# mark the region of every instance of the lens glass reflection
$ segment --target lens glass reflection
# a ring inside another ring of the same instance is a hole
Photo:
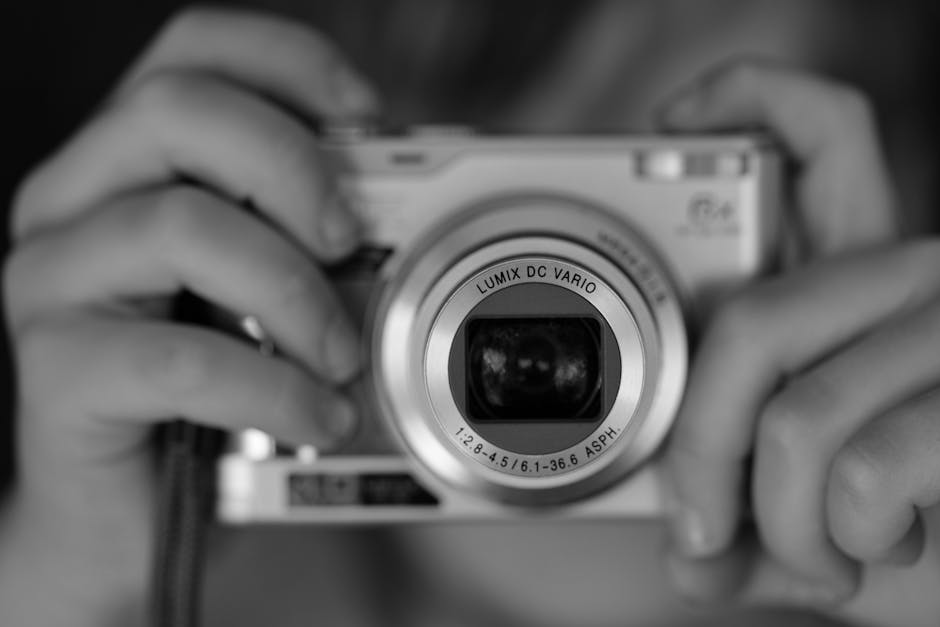
[[[599,322],[591,317],[499,318],[474,318],[466,324],[467,415],[472,420],[564,420],[577,421],[598,419],[601,407],[602,373],[602,353]]]

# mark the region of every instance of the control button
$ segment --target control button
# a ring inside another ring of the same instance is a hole
[[[728,177],[730,178],[739,177],[747,174],[747,166],[748,162],[745,155],[738,153],[721,153],[715,156],[714,175],[718,177]]]
[[[274,457],[276,453],[276,443],[273,437],[262,431],[254,428],[239,431],[236,438],[236,447],[238,452],[245,457],[254,461],[262,461]]]
[[[736,178],[747,174],[747,156],[737,152],[721,152],[687,153],[671,150],[657,150],[639,154],[637,166],[639,176],[659,180],[676,180],[684,178]]]
[[[297,447],[295,454],[296,459],[301,463],[310,464],[316,462],[319,457],[319,453],[316,447],[312,445],[307,444]]]
[[[684,155],[678,151],[668,150],[661,150],[647,152],[639,155],[637,166],[639,176],[663,180],[673,180],[681,178],[685,173],[685,162]]]

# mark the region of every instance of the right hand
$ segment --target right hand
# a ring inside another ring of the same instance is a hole
[[[226,429],[260,427],[284,441],[334,447],[357,421],[352,405],[339,388],[359,371],[359,338],[319,266],[349,254],[359,243],[358,223],[343,205],[322,165],[308,121],[372,114],[377,102],[372,90],[323,37],[297,24],[253,14],[206,9],[186,12],[173,19],[91,122],[23,183],[13,209],[13,250],[5,268],[6,314],[15,355],[18,388],[17,483],[0,536],[0,624],[101,625],[111,619],[125,625],[142,621],[153,530],[153,469],[148,444],[151,425],[175,417]],[[282,350],[281,357],[266,357],[247,344],[214,331],[169,320],[169,302],[184,288],[227,310],[256,317]]]
[[[805,245],[806,263],[742,288],[718,308],[704,327],[689,374],[685,395],[664,456],[675,488],[674,540],[668,564],[677,588],[690,599],[765,605],[809,606],[874,625],[936,625],[939,572],[938,544],[930,532],[940,529],[940,466],[937,462],[940,396],[940,284],[937,273],[940,243],[936,237],[900,239],[894,186],[880,147],[873,109],[855,89],[781,65],[749,62],[722,65],[685,90],[663,110],[663,120],[672,130],[702,132],[759,125],[773,132],[796,166],[790,197],[796,199],[786,217]]]

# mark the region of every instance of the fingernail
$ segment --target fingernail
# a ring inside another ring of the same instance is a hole
[[[373,89],[368,86],[364,80],[347,67],[338,65],[334,71],[332,78],[334,92],[342,113],[349,114],[374,113],[379,107],[379,100]]]
[[[327,199],[321,225],[322,235],[330,249],[337,254],[344,254],[352,251],[358,243],[360,238],[360,227],[358,221],[346,204],[340,193],[334,193]]]
[[[704,557],[713,553],[707,528],[701,515],[695,510],[687,506],[682,506],[679,510],[675,528],[675,533],[678,550],[687,557]]]
[[[357,336],[344,314],[336,314],[324,331],[327,333],[325,346],[326,360],[330,377],[335,381],[341,383],[351,380],[359,371],[361,366],[359,349]]]

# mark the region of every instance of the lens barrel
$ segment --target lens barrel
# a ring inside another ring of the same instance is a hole
[[[603,488],[624,476],[648,456],[667,432],[682,393],[686,366],[685,334],[679,302],[663,267],[626,223],[603,210],[561,198],[505,198],[467,211],[443,225],[394,266],[376,313],[373,368],[377,396],[391,425],[427,482],[442,481],[480,496],[518,505],[561,503]]]

